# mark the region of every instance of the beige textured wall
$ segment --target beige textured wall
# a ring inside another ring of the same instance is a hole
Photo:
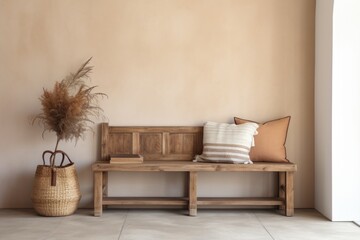
[[[52,134],[46,134],[45,139],[41,139],[41,128],[29,125],[29,117],[40,110],[38,98],[43,87],[50,87],[90,56],[94,57],[92,63],[95,67],[91,82],[99,86],[98,90],[108,93],[109,98],[101,103],[112,125],[199,125],[207,121],[231,122],[233,116],[263,121],[288,115],[292,115],[287,144],[288,158],[299,165],[295,181],[296,207],[313,207],[314,185],[313,106],[314,54],[314,22],[315,0],[151,0],[108,0],[102,1],[76,0],[28,0],[0,0],[0,97],[1,101],[0,150],[0,207],[29,207],[33,175],[43,150],[53,148],[55,139]],[[200,175],[200,196],[216,196],[271,195],[271,174],[255,174],[216,173]],[[126,174],[111,174],[111,194],[144,195],[182,195],[184,177],[180,174]],[[69,153],[76,162],[83,194],[81,206],[90,206],[92,198],[92,177],[90,166],[98,154],[98,135],[87,134],[85,141],[79,141],[75,147],[73,143],[62,143],[61,148]]]

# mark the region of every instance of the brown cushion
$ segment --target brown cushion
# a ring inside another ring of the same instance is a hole
[[[236,124],[240,124],[248,122],[254,122],[259,124],[258,135],[254,135],[255,145],[252,149],[251,147],[250,155],[250,159],[255,162],[288,162],[286,155],[286,150],[285,145],[289,123],[290,121],[290,116],[266,122],[261,124],[254,121],[247,120],[235,117],[234,120]]]

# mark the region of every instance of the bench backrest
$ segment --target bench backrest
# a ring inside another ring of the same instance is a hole
[[[202,154],[203,127],[131,127],[109,126],[108,123],[101,123],[101,161],[108,161],[111,154],[140,154],[144,157],[144,161],[149,160],[174,160],[193,161],[195,154]]]

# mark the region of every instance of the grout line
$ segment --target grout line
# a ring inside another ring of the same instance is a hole
[[[264,225],[255,212],[252,213],[256,216],[255,217],[259,222],[265,230],[270,236],[273,240],[275,240],[275,239],[272,235]]]
[[[121,236],[122,233],[126,223],[127,218],[129,211],[128,209],[126,212],[125,218],[120,231],[119,235],[118,240],[120,240]]]

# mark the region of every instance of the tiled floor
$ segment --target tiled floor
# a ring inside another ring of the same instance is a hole
[[[39,217],[31,210],[0,210],[0,240],[21,240],[25,239],[44,240],[66,239],[71,240],[84,239],[119,240],[173,240],[193,240],[220,240],[247,239],[266,240],[281,239],[292,240],[299,239],[306,240],[319,239],[330,240],[335,239],[352,240],[360,240],[360,227],[351,222],[330,222],[314,210],[296,210],[294,217],[284,217],[270,210],[199,210],[197,217],[188,217],[184,211],[176,210],[105,210],[102,217],[92,217],[92,210],[80,210],[74,215],[67,217]]]

